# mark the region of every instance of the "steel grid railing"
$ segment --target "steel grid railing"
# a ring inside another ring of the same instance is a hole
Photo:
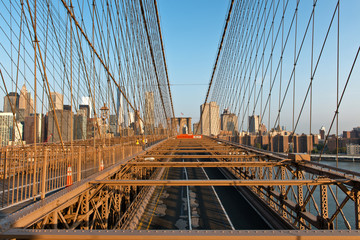
[[[109,167],[118,162],[143,150],[144,146],[143,140],[138,137],[134,136],[133,137],[113,138],[77,141],[72,145],[68,143],[63,151],[61,144],[44,144],[36,146],[30,145],[22,147],[18,146],[0,148],[0,208],[5,208],[34,199],[43,199],[49,194],[90,176]],[[165,138],[165,136],[147,136],[147,147]]]

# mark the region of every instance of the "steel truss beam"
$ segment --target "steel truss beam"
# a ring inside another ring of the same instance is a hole
[[[170,150],[174,153],[227,153],[231,152],[232,153],[245,152],[237,149],[224,149],[222,148],[217,150],[209,149],[189,149],[185,150],[181,149],[178,149]],[[167,153],[170,151],[168,150],[158,149],[160,150],[154,150],[151,152]],[[150,152],[149,154],[151,154]]]
[[[245,162],[247,161],[235,162],[221,162],[215,161],[217,162],[133,162],[127,163],[128,166],[141,167],[260,167],[277,166],[282,164],[284,163],[278,162],[267,162],[253,161]]]
[[[357,175],[350,175],[339,169],[336,170],[319,166],[310,162],[297,162],[266,152],[243,148],[234,144],[227,144],[231,152],[235,148],[250,152],[251,155],[212,155],[174,155],[177,149],[184,149],[179,145],[179,141],[172,141],[173,149],[169,150],[170,155],[156,155],[143,152],[134,159],[127,159],[126,165],[124,162],[116,164],[110,169],[90,178],[88,183],[74,185],[45,199],[42,203],[38,202],[27,208],[8,217],[0,223],[0,227],[6,231],[9,227],[25,227],[31,226],[38,228],[45,224],[58,226],[88,228],[107,228],[111,216],[118,220],[119,215],[109,215],[110,212],[120,212],[120,208],[124,202],[129,210],[130,192],[139,190],[139,186],[183,186],[187,185],[196,186],[248,186],[251,191],[258,195],[260,200],[276,213],[286,217],[287,221],[295,227],[314,228],[333,228],[334,219],[341,213],[344,206],[350,199],[355,202],[355,227],[359,229],[360,195],[358,189],[360,185]],[[154,169],[163,170],[167,167],[223,167],[222,170],[231,173],[228,180],[141,180],[150,178],[150,174]],[[227,161],[211,162],[138,162],[132,160],[139,160],[150,156],[166,158],[187,158],[194,156],[194,158],[238,158]],[[332,189],[326,185],[335,186],[347,195],[343,201],[339,201],[334,197],[337,204],[335,211],[328,209],[327,202],[331,199]],[[161,236],[167,239],[184,236],[184,232],[175,231]],[[206,141],[199,140],[191,143],[206,151],[214,146],[206,146]],[[200,232],[194,232],[202,237],[218,239],[217,231],[209,231],[210,235],[204,235]],[[315,214],[307,210],[306,206],[318,205],[321,213]],[[164,150],[163,145],[160,144],[149,149],[153,153]],[[143,237],[149,237],[150,232],[144,231],[144,236],[136,233],[132,239]],[[93,235],[94,231],[83,230],[84,238]],[[317,189],[323,189],[321,199],[314,194]],[[280,239],[276,231],[270,233],[276,239]],[[222,231],[221,237],[234,238]],[[299,231],[297,236],[303,235],[309,231]],[[87,222],[87,224],[76,225],[75,221],[82,222]],[[57,239],[49,233],[53,230],[47,230],[50,238]],[[104,231],[99,231],[102,236],[106,235]],[[270,235],[264,234],[264,238],[268,239]],[[77,210],[75,206],[79,206],[83,210]],[[344,236],[347,231],[343,231],[340,235]],[[225,144],[221,144],[222,149],[226,148]],[[76,205],[76,201],[85,205]],[[331,234],[327,239],[337,235]],[[139,209],[136,203],[133,208]],[[35,230],[42,234],[42,230]],[[197,149],[195,146],[188,149]],[[141,198],[138,203],[143,203]],[[155,234],[155,239],[160,236]],[[260,159],[266,161],[254,161]],[[269,161],[273,158],[277,161]],[[164,143],[169,144],[171,140]],[[335,233],[340,231],[330,231]],[[12,236],[16,236],[14,231]],[[290,239],[287,234],[286,239]],[[73,207],[69,207],[72,203]]]
[[[80,240],[85,239],[120,239],[118,240],[127,239],[137,240],[144,239],[162,239],[177,240],[181,239],[214,240],[222,239],[245,240],[249,239],[266,240],[311,240],[315,239],[320,240],[336,240],[340,239],[345,240],[359,239],[360,231],[332,230],[331,231],[315,230],[302,231],[296,230],[191,230],[180,230],[176,231],[172,230],[53,230],[49,229],[45,230],[17,229],[13,229],[5,232],[0,235],[1,238],[8,238],[25,239],[23,238],[59,240],[68,239],[76,239]]]
[[[249,188],[254,194],[258,196],[260,201],[270,207],[274,213],[282,217],[296,228],[304,229],[310,229],[314,228],[323,229],[333,229],[335,226],[335,219],[343,220],[346,227],[352,229],[348,220],[351,216],[344,214],[343,210],[346,204],[351,198],[355,203],[355,229],[360,229],[356,222],[356,219],[360,219],[360,208],[356,206],[355,196],[360,187],[359,174],[354,172],[307,161],[287,161],[285,165],[265,168],[243,167],[245,168],[227,168],[231,174],[230,178],[237,178],[246,180],[267,178],[268,179],[287,179],[298,180],[325,177],[336,181],[336,184],[328,187],[327,184],[317,186],[299,185],[298,190],[291,185],[285,187],[280,183],[275,186],[259,186]],[[286,157],[266,152],[262,152],[264,156],[270,159],[282,160]],[[230,142],[229,145],[246,149],[251,153],[262,154],[258,150],[245,147]],[[346,196],[344,200],[339,199],[332,190],[334,187],[343,192]],[[328,210],[328,201],[330,200],[337,205]],[[310,208],[314,209],[314,213],[310,212]],[[328,196],[327,190],[332,194]],[[302,187],[306,188],[303,191]],[[284,173],[284,166],[286,170]]]
[[[195,159],[218,158],[248,158],[263,157],[259,155],[157,155],[154,154],[150,155],[143,155],[138,158],[147,158],[151,157],[158,158],[169,158],[176,159],[180,158],[189,159]]]
[[[227,180],[101,180],[91,181],[90,184],[100,184],[122,186],[267,186],[290,185],[300,186],[303,185],[316,185],[335,184],[339,182],[344,182],[344,180],[338,180],[322,178],[311,180],[239,180],[235,179]]]
[[[158,149],[170,151],[175,151],[179,149],[180,150],[205,150],[203,149],[210,150],[215,150],[220,149],[218,150],[223,150],[227,148],[230,149],[234,149],[234,147],[230,146],[222,145],[206,146],[180,146],[174,147],[174,145],[166,145],[158,148]],[[241,148],[240,150],[242,150]]]

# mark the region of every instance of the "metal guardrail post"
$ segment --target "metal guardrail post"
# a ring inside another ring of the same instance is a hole
[[[122,159],[120,160],[124,160],[125,158],[125,150],[124,143],[121,147],[122,155]]]
[[[99,146],[98,153],[98,170],[101,171],[101,152],[102,150]]]
[[[33,155],[34,162],[33,171],[33,190],[32,195],[34,199],[34,201],[36,201],[37,191],[36,185],[37,181],[37,160],[36,153],[34,150]]]
[[[115,164],[115,146],[113,146],[112,149],[112,159],[113,159],[112,163]]]
[[[2,207],[4,207],[5,197],[5,181],[7,177],[7,149],[5,149],[4,154],[4,170],[3,175],[4,173],[3,178],[3,194],[2,203]]]
[[[81,152],[81,147],[79,147],[78,157],[77,168],[77,181],[80,181],[81,179],[81,164],[82,158],[81,160],[82,156],[81,154],[82,150]]]
[[[46,179],[47,167],[47,163],[48,153],[47,149],[44,149],[44,156],[42,168],[41,185],[41,199],[43,199],[45,198],[46,188]]]

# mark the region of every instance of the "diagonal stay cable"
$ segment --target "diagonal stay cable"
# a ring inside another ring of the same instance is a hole
[[[341,103],[345,92],[352,74],[354,68],[360,51],[360,46],[358,49],[352,65],[351,69],[347,78],[347,80],[342,92],[341,96],[337,105],[336,111],[335,112],[331,123],[329,128],[328,132],[324,141],[324,146],[321,152],[319,157],[319,161],[321,161],[321,157],[325,148],[325,146],[329,137],[330,133],[331,130],[337,115],[339,114],[339,110],[340,106]]]
[[[136,110],[132,104],[129,100],[125,93],[121,88],[120,86],[116,81],[114,77],[111,73],[109,69],[100,56],[87,36],[77,20],[75,16],[65,1],[66,0],[61,0],[69,15],[70,15],[74,22],[76,26],[80,31],[83,36],[90,47],[91,48],[103,67],[104,67],[106,71],[123,96],[124,98],[130,106],[138,116],[141,121],[143,121],[143,120]]]
[[[214,77],[216,71],[219,58],[222,49],[223,43],[227,30],[227,28],[230,18],[234,2],[234,0],[232,0],[230,5],[226,20],[220,44],[219,46],[217,55],[215,63],[213,69],[208,89],[204,103],[204,108],[201,108],[201,111],[199,123],[197,126],[195,133],[197,133],[202,120],[203,111],[207,102],[208,98],[211,88]]]
[[[170,101],[171,105],[172,113],[173,117],[175,117],[173,104],[171,92],[169,79],[168,74],[167,66],[164,49],[162,35],[161,31],[159,15],[157,6],[157,2],[158,1],[154,0],[154,4],[156,12],[157,18],[157,23],[159,34],[160,39],[161,47],[163,58],[165,70],[167,82],[169,94]]]
[[[162,91],[161,91],[159,79],[156,66],[153,50],[153,47],[151,43],[150,36],[148,28],[147,23],[145,16],[145,12],[143,6],[142,0],[139,0],[141,11],[143,21],[146,32],[148,43],[152,61],[157,82],[161,100],[166,119],[168,118],[167,115],[163,98]],[[169,125],[168,127],[170,127]]]

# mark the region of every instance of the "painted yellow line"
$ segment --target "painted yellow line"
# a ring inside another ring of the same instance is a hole
[[[142,224],[143,226],[143,222],[145,218],[144,216],[143,216],[141,220],[139,225],[138,226],[137,230],[141,230]],[[168,174],[169,168],[168,170],[167,168],[166,173],[163,174],[162,179],[165,179],[166,176],[166,179]],[[145,211],[144,215],[147,213]],[[164,187],[163,185],[163,187],[162,190]],[[161,194],[160,192],[160,194],[159,197]]]

